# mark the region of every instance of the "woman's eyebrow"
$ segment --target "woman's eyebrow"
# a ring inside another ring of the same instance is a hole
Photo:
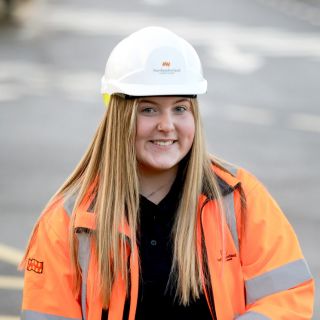
[[[190,100],[185,98],[181,99],[180,99],[174,102],[174,104],[175,104],[183,102],[190,102]]]
[[[141,99],[140,101],[139,99],[139,103],[146,103],[158,105],[158,103],[157,102],[145,99]]]

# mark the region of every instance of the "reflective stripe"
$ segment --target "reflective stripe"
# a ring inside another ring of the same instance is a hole
[[[49,314],[39,312],[28,310],[23,310],[21,314],[21,319],[24,320],[81,320],[77,318],[71,318],[65,317]]]
[[[90,241],[89,234],[85,232],[80,232],[82,233],[77,233],[78,241],[79,239],[78,258],[79,264],[81,268],[82,281],[81,292],[81,301],[82,315],[82,319],[85,320],[87,317],[86,303],[87,283],[88,268],[89,264],[90,254]]]
[[[308,265],[304,259],[300,259],[293,262],[289,263],[246,281],[245,280],[246,294],[246,301],[248,305],[266,296],[282,291],[287,290],[296,286],[312,278]]]
[[[230,231],[232,235],[233,240],[238,252],[239,252],[239,241],[237,229],[236,215],[235,211],[234,202],[234,192],[232,192],[224,196],[224,203],[226,211],[226,221],[228,225]]]
[[[74,194],[69,197],[67,197],[64,201],[64,208],[68,215],[71,216],[75,203],[76,199],[76,194]]]
[[[228,225],[230,231],[232,235],[233,240],[238,252],[239,252],[239,240],[238,236],[237,227],[236,214],[234,204],[234,193],[233,191],[228,194],[224,196],[224,204],[226,211],[226,221]],[[237,174],[238,168],[228,163],[223,163],[223,165],[232,175],[236,176]]]
[[[249,312],[247,312],[240,316],[235,318],[237,320],[271,320],[271,318],[269,318],[260,313],[251,311]]]
[[[225,162],[224,163],[223,161],[222,166],[226,169],[235,177],[237,176],[238,167],[232,164]]]

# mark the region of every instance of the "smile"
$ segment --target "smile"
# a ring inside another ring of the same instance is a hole
[[[176,141],[174,140],[151,140],[152,143],[160,146],[167,146],[171,145]]]

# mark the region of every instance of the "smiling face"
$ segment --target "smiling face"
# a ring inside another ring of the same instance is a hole
[[[190,150],[193,142],[195,131],[195,123],[191,103],[189,98],[180,97],[149,97],[141,98],[138,103],[136,140],[135,142],[137,159],[140,170],[153,171],[164,171],[176,168],[178,164]]]

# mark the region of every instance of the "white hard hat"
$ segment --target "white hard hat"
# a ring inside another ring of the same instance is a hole
[[[133,33],[122,41],[114,48],[109,57],[106,66],[105,73],[102,79],[101,93],[110,95],[114,93],[119,93],[131,96],[181,95],[193,95],[205,93],[207,89],[207,82],[203,77],[201,62],[194,48],[185,40],[169,30],[161,27],[147,27]]]

